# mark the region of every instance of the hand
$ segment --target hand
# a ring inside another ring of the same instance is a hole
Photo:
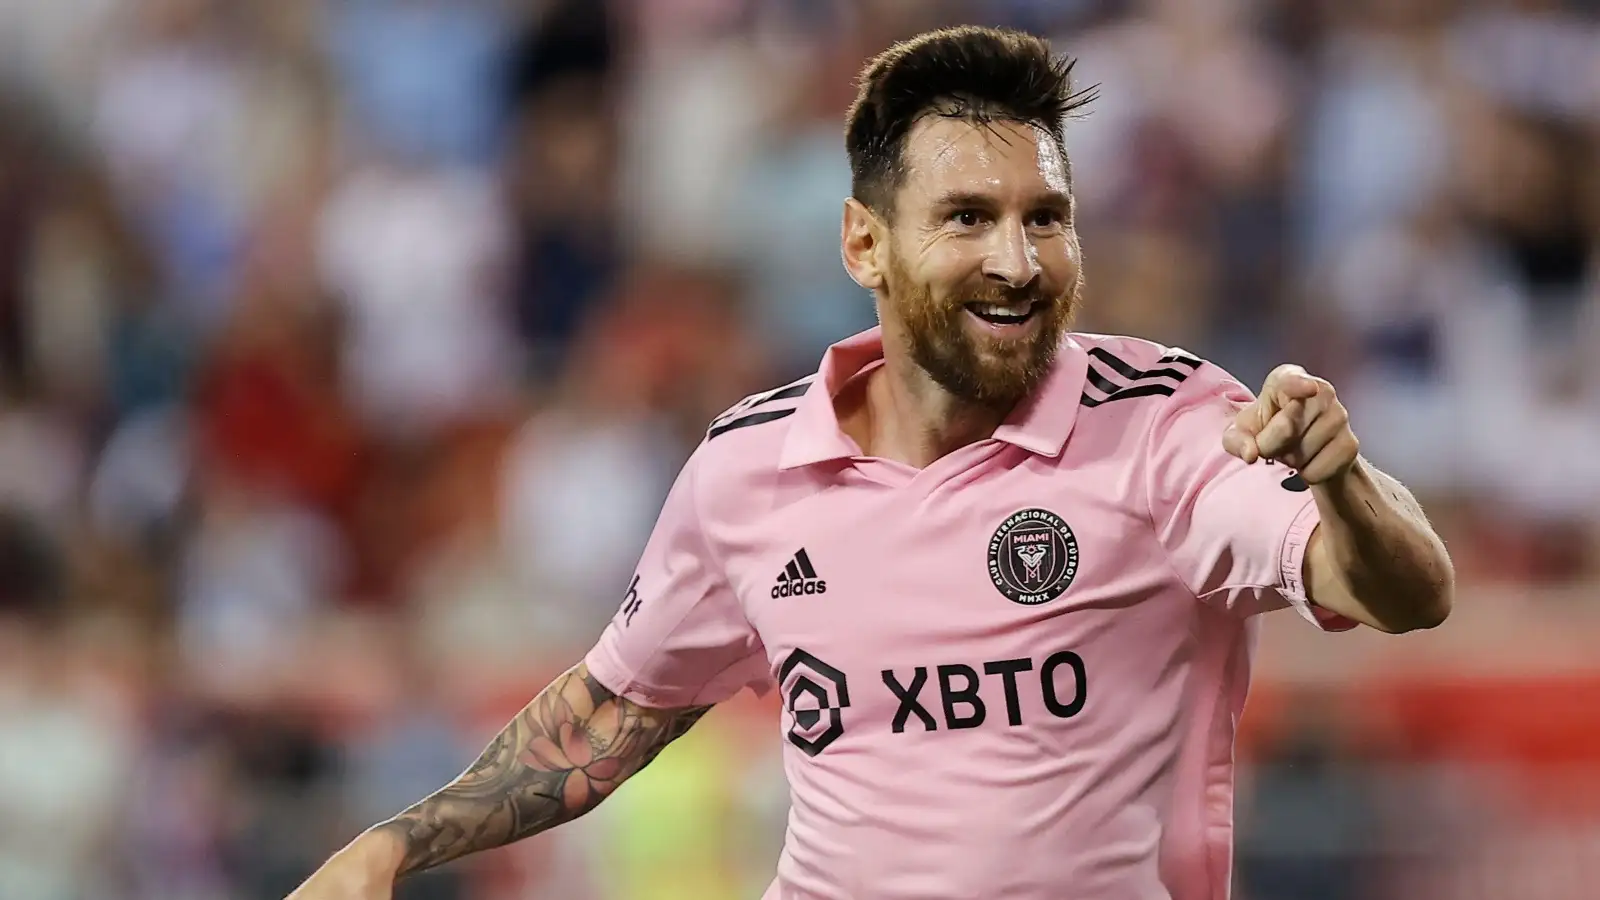
[[[373,830],[362,835],[330,859],[289,896],[286,900],[392,900],[398,860],[398,849],[391,837],[380,830]]]
[[[1275,460],[1295,469],[1308,484],[1320,484],[1342,475],[1356,463],[1360,444],[1350,427],[1348,414],[1330,382],[1310,375],[1297,365],[1280,365],[1269,375],[1256,400],[1240,410],[1222,437],[1225,451],[1251,465],[1259,459]]]

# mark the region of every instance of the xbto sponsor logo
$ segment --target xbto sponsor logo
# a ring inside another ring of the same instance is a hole
[[[938,682],[937,702],[946,730],[977,728],[986,722],[992,697],[987,704],[981,694],[982,679],[977,668],[964,664],[947,664],[934,667]],[[1087,678],[1083,658],[1072,651],[1059,651],[1045,658],[1037,669],[1037,688],[1049,713],[1058,718],[1072,718],[1081,712],[1087,700]],[[917,666],[904,681],[893,669],[881,670],[882,680],[900,703],[890,727],[894,733],[903,733],[913,716],[926,732],[938,730],[938,721],[919,698],[930,680],[929,667]],[[1024,686],[1023,675],[1035,671],[1032,659],[1021,658],[985,662],[980,667],[985,676],[999,676],[1008,726],[1024,725],[1021,692]]]
[[[894,734],[902,734],[915,723],[924,732],[950,731],[998,726],[998,709],[1003,703],[1006,727],[1025,727],[1025,708],[1037,708],[1033,702],[1024,702],[1025,693],[1037,695],[1051,718],[1070,719],[1084,711],[1088,698],[1087,671],[1081,655],[1065,650],[1050,654],[1037,663],[1029,658],[1004,659],[973,665],[958,663],[914,667],[908,672],[882,669],[879,677],[898,703],[888,726]],[[788,741],[809,756],[816,756],[842,737],[845,731],[842,711],[851,707],[847,674],[806,651],[796,648],[786,656],[777,673],[781,694],[789,720]]]

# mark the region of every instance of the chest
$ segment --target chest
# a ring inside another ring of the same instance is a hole
[[[985,470],[933,485],[887,485],[849,477],[785,499],[723,536],[723,565],[747,615],[764,637],[798,643],[854,639],[873,646],[894,635],[939,639],[1061,630],[1088,610],[1135,603],[1151,572],[1164,575],[1148,513],[1107,470],[1071,474],[1017,467]]]
[[[1013,469],[919,491],[862,482],[841,484],[780,505],[730,538],[726,569],[750,621],[755,626],[801,733],[813,702],[824,731],[827,710],[844,707],[890,728],[935,731],[1075,717],[1084,708],[1087,679],[1115,682],[1119,692],[1156,686],[1185,642],[1195,600],[1179,595],[1143,507],[1129,501],[1111,473],[1090,470],[1069,475]]]

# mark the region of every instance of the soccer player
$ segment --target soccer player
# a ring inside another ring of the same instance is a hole
[[[398,877],[536,834],[587,813],[715,705],[747,687],[780,691],[785,764],[792,797],[785,845],[766,899],[1222,900],[1230,891],[1234,729],[1244,704],[1259,613],[1290,607],[1317,628],[1401,632],[1440,624],[1452,605],[1453,564],[1410,493],[1364,460],[1333,386],[1290,364],[1275,369],[1256,396],[1212,363],[1144,340],[1069,332],[1083,282],[1063,124],[1086,99],[1045,42],[1019,33],[963,27],[926,34],[885,51],[864,69],[845,135],[854,183],[842,217],[842,258],[852,277],[875,296],[881,326],[831,347],[815,376],[744,400],[715,421],[679,476],[616,615],[587,657],[545,689],[456,781],[353,841],[304,884],[293,900],[380,900]]]

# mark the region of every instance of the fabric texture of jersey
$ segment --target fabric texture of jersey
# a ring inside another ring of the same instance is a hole
[[[1222,432],[1252,394],[1221,369],[1181,351],[1126,337],[1069,335],[1049,379],[989,438],[919,469],[864,455],[839,428],[832,399],[850,379],[883,362],[876,329],[830,348],[816,377],[748,398],[713,423],[668,497],[624,604],[585,661],[608,688],[642,705],[672,707],[717,703],[746,688],[780,691],[780,731],[792,798],[785,843],[767,900],[929,900],[933,899],[1226,900],[1233,844],[1234,737],[1249,679],[1258,613],[1289,607],[1326,631],[1355,626],[1308,603],[1301,578],[1302,559],[1319,515],[1305,484],[1281,465],[1246,465],[1223,451]]]

